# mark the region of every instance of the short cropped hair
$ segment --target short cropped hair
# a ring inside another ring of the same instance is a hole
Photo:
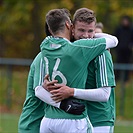
[[[74,14],[73,19],[73,23],[74,25],[77,21],[81,22],[84,22],[89,24],[93,22],[97,23],[96,22],[96,19],[94,11],[87,8],[81,8],[77,10],[76,11]]]
[[[46,22],[49,28],[52,32],[54,34],[58,33],[60,31],[64,30],[65,24],[66,21],[70,21],[70,15],[71,17],[69,10],[62,8],[64,9],[53,9],[49,11],[46,15]]]

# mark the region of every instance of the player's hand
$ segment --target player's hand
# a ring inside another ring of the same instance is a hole
[[[77,100],[78,99],[71,98],[67,98],[69,99],[65,99],[61,101],[60,108],[66,112],[71,114],[80,115],[81,115],[84,110],[85,112],[85,105]]]
[[[48,91],[50,91],[58,88],[58,87],[54,85],[59,82],[57,81],[59,80],[55,80],[51,81],[49,79],[49,75],[45,75],[43,85],[42,83],[43,88],[44,88]]]
[[[54,101],[59,102],[65,99],[73,96],[74,94],[74,89],[62,84],[56,84],[55,86],[59,88],[60,89],[53,90],[49,92],[52,94],[52,97],[51,97]]]

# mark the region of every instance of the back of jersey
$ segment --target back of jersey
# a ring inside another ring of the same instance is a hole
[[[50,79],[53,80],[55,79],[59,81],[59,83],[62,83],[71,87],[77,87],[84,88],[85,84],[85,82],[83,82],[87,76],[83,73],[87,72],[87,62],[83,55],[82,50],[80,47],[76,47],[72,45],[69,45],[72,43],[67,40],[62,38],[56,38],[50,37],[47,41],[43,42],[41,46],[42,53],[42,57],[44,61],[45,65],[45,72],[50,75]],[[82,76],[82,80],[81,78]]]
[[[73,44],[69,41],[63,38],[48,37],[42,42],[41,47],[42,56],[45,66],[45,72],[50,75],[50,80],[54,80],[55,79],[59,81],[59,83],[62,83],[70,87],[83,88],[85,88],[85,85],[87,77],[87,68],[88,64],[96,55],[100,53],[99,50],[102,52],[105,48],[105,46],[102,46],[102,45],[97,48],[97,46],[89,47],[87,46],[88,44],[82,46],[82,42],[81,44],[82,41],[76,42],[78,43]],[[74,116],[76,115],[69,114],[57,108],[51,106],[48,106],[47,110],[46,108],[46,116],[44,117],[53,118],[60,118],[75,119],[84,118],[88,115],[86,113],[81,115],[77,115],[77,117]],[[95,43],[93,43],[98,41],[88,41],[87,39],[87,42],[89,42],[95,45]],[[50,115],[50,113],[53,114],[54,112],[54,115]],[[86,40],[83,43],[84,44]],[[101,46],[101,50],[100,48]]]

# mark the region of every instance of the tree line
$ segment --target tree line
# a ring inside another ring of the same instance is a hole
[[[1,0],[0,3],[0,57],[17,58],[29,58],[33,59],[40,50],[40,45],[42,41],[45,37],[46,36],[44,27],[45,25],[45,15],[48,11],[48,10],[56,8],[68,8],[73,16],[74,13],[78,8],[85,7],[95,11],[96,15],[98,21],[102,22],[104,25],[104,31],[112,34],[115,28],[119,23],[119,18],[123,15],[128,15],[132,17],[133,19],[133,1],[131,0],[114,0],[116,1],[110,0],[57,0],[59,1],[53,0]]]

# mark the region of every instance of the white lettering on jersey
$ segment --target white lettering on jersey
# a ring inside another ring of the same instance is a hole
[[[56,76],[58,76],[62,79],[62,83],[66,85],[67,83],[67,81],[64,75],[58,70],[57,70],[60,63],[60,59],[58,57],[55,64],[55,65],[53,69],[52,76],[52,80],[54,80]],[[46,67],[45,65],[45,68],[46,74],[49,74],[49,62],[47,58],[48,57],[44,57]]]

